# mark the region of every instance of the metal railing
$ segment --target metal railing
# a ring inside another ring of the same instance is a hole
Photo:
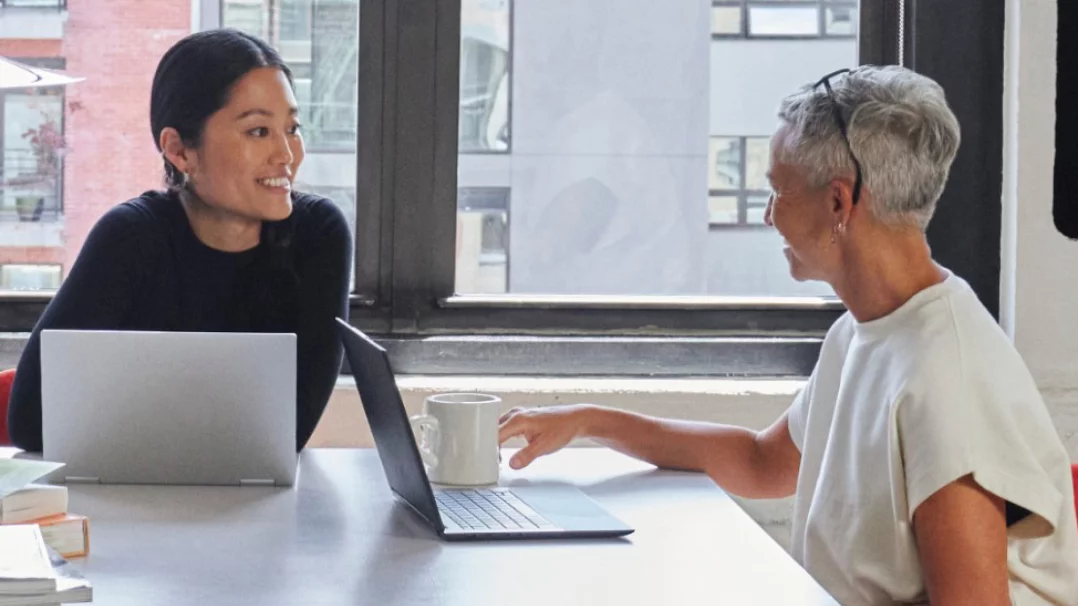
[[[19,149],[5,149],[0,156],[0,221],[55,221],[62,212],[62,160],[56,158],[54,167],[41,166],[39,160],[31,150]]]
[[[60,10],[67,10],[67,0],[0,0],[0,8],[54,8]]]

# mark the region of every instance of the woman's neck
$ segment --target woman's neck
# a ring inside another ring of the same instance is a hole
[[[931,252],[924,234],[918,230],[905,230],[886,234],[864,235],[860,242],[851,242],[844,254],[844,269],[842,275],[832,282],[832,286],[849,311],[858,322],[867,322],[889,315],[923,290],[946,279],[946,272],[931,259]]]
[[[193,232],[202,243],[213,249],[225,252],[240,252],[254,248],[260,243],[262,222],[212,207],[207,204],[191,191],[185,189],[179,192],[179,198]]]

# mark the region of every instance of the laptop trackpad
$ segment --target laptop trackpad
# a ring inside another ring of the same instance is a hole
[[[631,530],[631,528],[609,514],[590,498],[576,487],[567,485],[517,486],[507,486],[513,493],[550,522],[566,530],[600,531],[615,530]]]

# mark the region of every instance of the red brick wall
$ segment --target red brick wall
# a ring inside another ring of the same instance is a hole
[[[65,262],[65,250],[58,247],[39,246],[35,247],[10,247],[0,248],[0,264],[61,264]]]
[[[87,79],[68,88],[65,130],[70,151],[66,159],[64,195],[66,269],[71,266],[91,227],[106,210],[149,189],[161,187],[163,176],[161,159],[154,146],[149,124],[149,96],[154,71],[161,56],[173,44],[191,31],[191,3],[183,0],[110,0],[106,2],[70,2],[63,47],[68,73]]]
[[[62,55],[62,42],[58,40],[20,40],[0,39],[0,56],[15,58],[20,57],[29,57],[33,58],[48,57],[57,57]]]
[[[69,150],[65,162],[63,205],[65,218],[62,250],[39,247],[4,247],[0,241],[0,263],[62,262],[66,274],[94,223],[107,209],[162,184],[162,163],[151,136],[149,122],[149,94],[156,63],[170,46],[191,31],[191,0],[109,0],[105,2],[69,2],[63,42],[35,40],[0,40],[0,55],[15,57],[65,57],[68,74],[86,79],[66,89],[65,133]]]

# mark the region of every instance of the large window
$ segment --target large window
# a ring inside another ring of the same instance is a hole
[[[776,233],[761,228],[769,191],[765,176],[779,98],[836,67],[857,65],[857,41],[853,36],[808,38],[753,40],[712,38],[706,3],[657,3],[647,0],[576,3],[557,1],[462,0],[458,166],[458,229],[469,232],[466,222],[476,220],[463,199],[464,192],[494,188],[507,191],[505,281],[461,279],[481,274],[480,256],[467,246],[457,247],[455,295],[684,296],[737,296],[786,297],[831,295],[826,285],[792,281]],[[803,33],[793,18],[805,10],[814,29],[831,4],[792,2],[746,2],[736,7],[776,36],[782,28]]]
[[[356,248],[352,318],[355,323],[383,340],[401,372],[463,372],[698,374],[800,374],[810,370],[821,337],[843,308],[824,285],[791,280],[778,234],[761,223],[769,191],[764,175],[778,100],[798,87],[840,67],[898,61],[899,0],[727,0],[671,3],[643,0],[198,0],[195,12],[187,1],[144,0],[154,19],[111,2],[70,3],[69,22],[108,22],[109,28],[67,28],[51,62],[85,80],[60,89],[3,93],[4,178],[41,173],[30,130],[62,133],[62,164],[53,189],[42,191],[33,206],[6,185],[0,207],[0,331],[30,330],[97,218],[115,204],[162,184],[161,160],[150,145],[145,113],[152,74],[162,53],[191,28],[192,13],[204,28],[230,26],[257,34],[279,49],[293,70],[308,149],[298,188],[325,195],[339,204],[354,227]],[[974,212],[946,213],[992,197],[982,175],[998,173],[999,141],[988,134],[1000,114],[994,25],[1003,13],[981,14],[953,3],[905,3],[907,63],[941,80],[964,125],[964,143],[931,238],[936,255],[960,273],[982,260],[947,256],[952,249],[981,250],[980,242],[999,242],[998,229]],[[28,58],[44,46],[4,40],[4,52]],[[927,36],[961,16],[986,26]],[[962,62],[961,74],[941,61],[958,50],[978,59]],[[995,283],[987,278],[971,283],[988,299]],[[114,46],[118,34],[141,44]]]

